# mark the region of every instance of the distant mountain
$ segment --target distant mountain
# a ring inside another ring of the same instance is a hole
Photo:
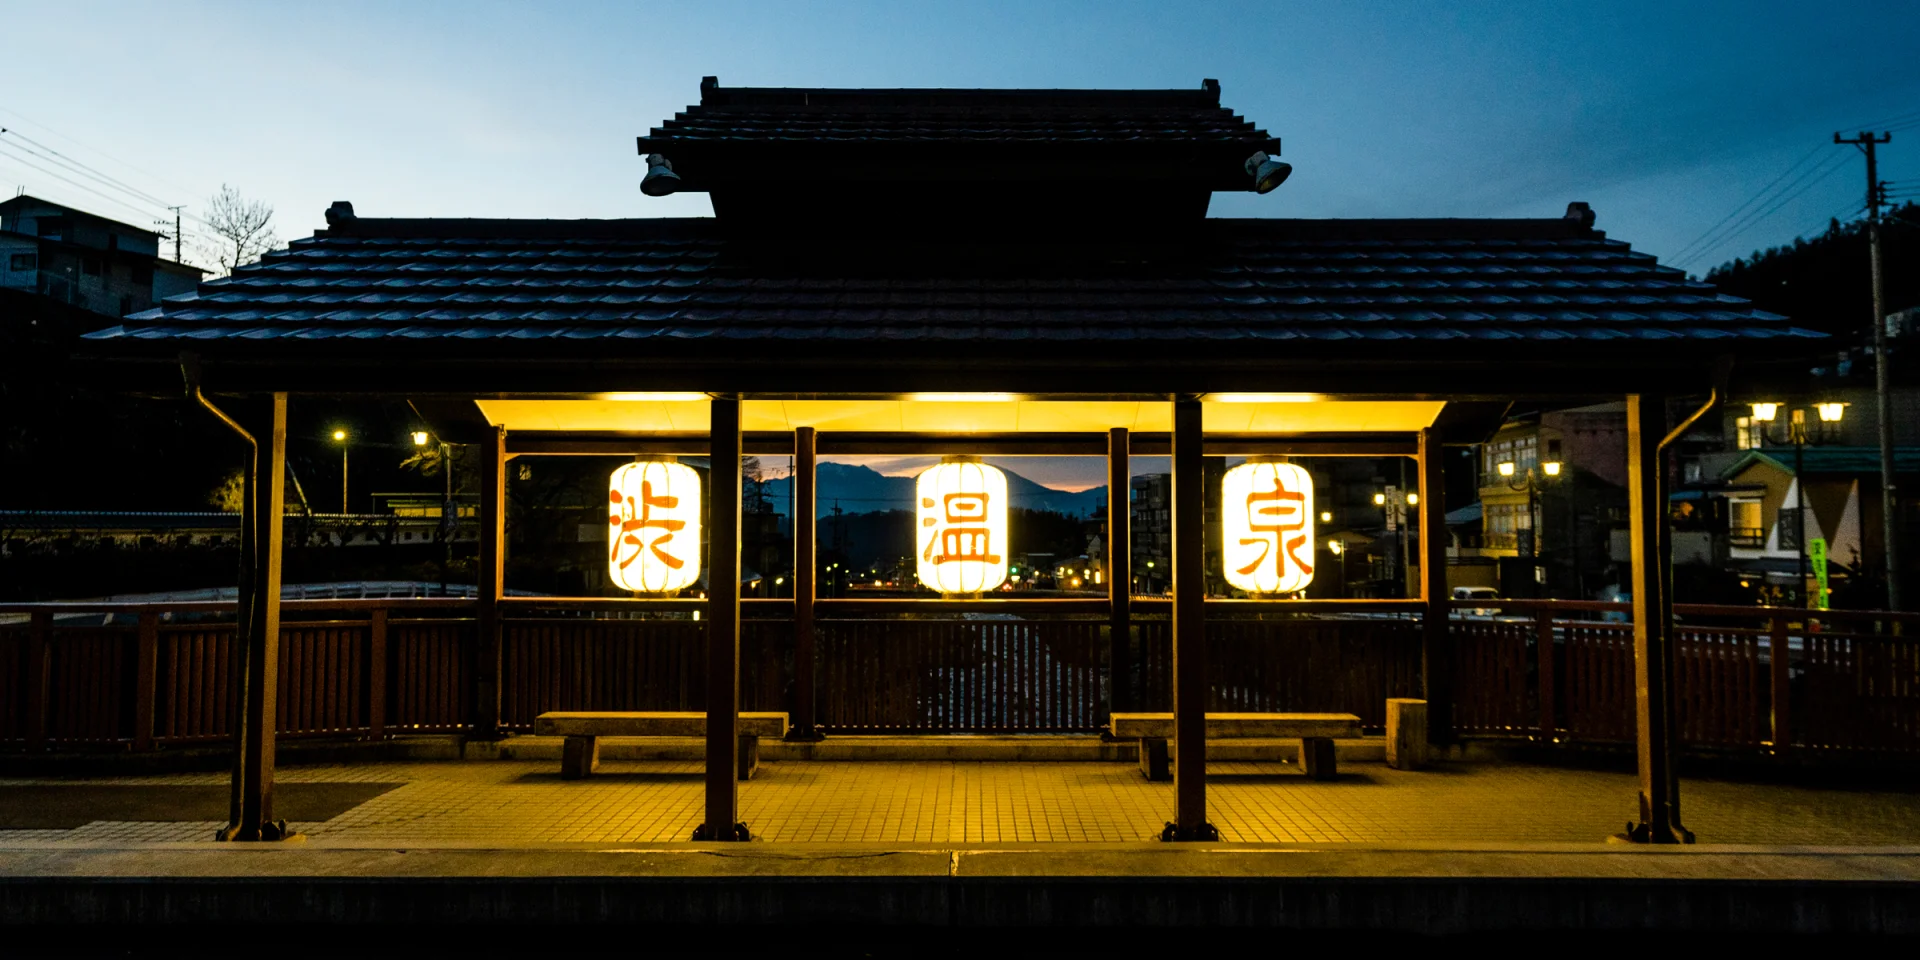
[[[819,516],[830,516],[836,503],[845,514],[893,510],[913,511],[915,478],[886,476],[866,466],[830,463],[817,465],[817,512]],[[1052,511],[1075,517],[1090,516],[1095,507],[1106,504],[1106,487],[1102,486],[1079,492],[1062,491],[1043,486],[1007,469],[1010,507]],[[777,513],[786,516],[791,512],[791,480],[784,478],[767,482],[766,491]]]

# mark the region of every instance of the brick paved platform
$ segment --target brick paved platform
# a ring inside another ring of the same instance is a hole
[[[817,842],[937,843],[1131,842],[1153,839],[1173,813],[1173,785],[1145,782],[1131,763],[765,762],[755,780],[740,785],[741,813],[760,839],[776,843]],[[1412,773],[1368,763],[1344,764],[1339,781],[1311,782],[1286,763],[1210,763],[1210,816],[1226,841],[1317,843],[1596,843],[1622,828],[1633,812],[1636,785],[1632,775],[1510,764],[1452,764]],[[551,761],[482,761],[299,766],[280,770],[282,783],[349,782],[402,784],[329,820],[294,825],[314,842],[393,844],[667,843],[686,840],[701,817],[700,765],[673,761],[610,762],[587,781],[563,781]],[[1920,844],[1920,791],[1827,789],[1690,779],[1682,784],[1687,823],[1706,843],[1842,845]],[[0,830],[0,843],[201,841],[210,837],[218,822],[95,821],[71,830]],[[86,779],[87,783],[224,784],[224,773]],[[9,784],[75,781],[0,779],[0,803]]]

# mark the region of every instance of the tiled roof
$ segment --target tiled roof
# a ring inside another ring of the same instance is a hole
[[[1880,468],[1879,447],[1810,445],[1805,447],[1799,457],[1807,475],[1825,475],[1878,476]],[[1789,476],[1794,473],[1796,454],[1792,447],[1769,447],[1762,450],[1752,450],[1721,472],[1721,478],[1730,480],[1757,463],[1768,463]],[[1920,473],[1920,447],[1898,446],[1894,448],[1895,471],[1902,474]]]
[[[704,85],[702,101],[677,114],[640,141],[641,150],[667,150],[690,143],[890,141],[944,143],[1019,142],[1042,143],[1103,142],[1230,143],[1277,151],[1277,140],[1220,104],[1217,84],[1189,91],[904,89],[896,90],[818,90],[771,88],[722,88]]]
[[[1698,282],[1604,235],[1553,220],[1314,221],[1210,220],[1180,257],[1142,262],[961,266],[933,259],[903,261],[914,266],[879,268],[858,257],[803,263],[761,261],[729,243],[713,220],[560,221],[364,220],[314,237],[92,336],[103,339],[202,341],[598,341],[632,346],[712,341],[766,345],[871,341],[900,344],[1129,342],[1145,349],[1176,343],[1318,344],[1402,342],[1713,342],[1715,347],[1819,337]]]

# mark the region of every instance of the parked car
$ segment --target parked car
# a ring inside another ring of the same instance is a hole
[[[1452,588],[1451,599],[1457,602],[1489,602],[1501,600],[1496,589],[1491,587],[1481,586],[1461,586]],[[1474,608],[1462,610],[1456,607],[1456,612],[1475,617],[1488,617],[1498,612],[1498,608]]]

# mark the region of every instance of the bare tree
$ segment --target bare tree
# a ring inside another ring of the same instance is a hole
[[[244,199],[232,186],[223,184],[221,190],[209,200],[203,220],[212,236],[201,245],[207,258],[212,261],[221,276],[231,274],[236,267],[252,263],[280,244],[271,226],[273,208],[263,202]]]

